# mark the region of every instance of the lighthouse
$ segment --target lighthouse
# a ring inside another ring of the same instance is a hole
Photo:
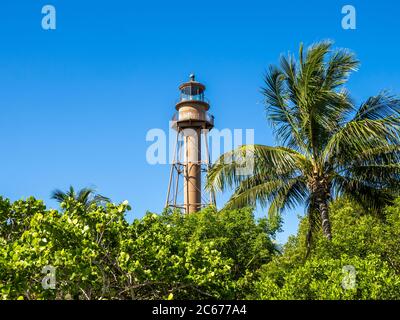
[[[211,193],[206,195],[203,189],[202,178],[210,166],[210,155],[208,145],[208,133],[214,126],[214,118],[209,112],[210,104],[204,93],[206,89],[205,85],[196,81],[194,74],[191,74],[188,81],[179,86],[180,95],[175,107],[176,111],[172,119],[171,125],[176,132],[176,140],[174,152],[173,162],[171,166],[170,176],[167,194],[166,207],[178,208],[182,210],[186,213],[193,213],[205,206],[215,204],[215,196]]]

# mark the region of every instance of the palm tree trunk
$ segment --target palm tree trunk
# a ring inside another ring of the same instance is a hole
[[[324,236],[329,240],[333,239],[332,238],[331,225],[329,215],[329,205],[328,205],[330,198],[330,187],[329,183],[327,179],[316,176],[309,185],[314,203],[315,207],[318,211],[320,215],[321,219],[322,229]]]
[[[318,208],[321,216],[322,226],[322,230],[324,235],[328,240],[332,240],[331,225],[329,215],[327,199],[318,199]]]

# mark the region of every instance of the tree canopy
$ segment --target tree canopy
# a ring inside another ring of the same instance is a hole
[[[150,212],[129,224],[123,216],[130,208],[127,203],[118,204],[108,203],[104,206],[93,202],[88,208],[84,203],[71,199],[62,203],[62,211],[48,210],[42,201],[31,198],[14,202],[0,198],[0,290],[2,299],[143,299],[190,298],[244,298],[250,280],[261,265],[271,260],[276,248],[270,238],[277,231],[264,220],[256,222],[250,209],[216,212],[212,207],[193,215],[184,215],[179,212],[164,212],[161,216]],[[55,267],[56,290],[44,289],[41,281],[46,275],[41,272],[45,266]]]
[[[292,54],[281,57],[279,66],[271,65],[265,77],[265,84],[262,89],[268,119],[276,135],[278,146],[244,145],[222,155],[208,173],[208,188],[222,191],[228,187],[236,187],[234,193],[226,205],[227,208],[238,208],[260,204],[268,208],[270,216],[280,214],[283,210],[305,205],[308,216],[309,227],[307,241],[311,245],[312,237],[320,228],[327,239],[332,238],[329,210],[329,203],[336,197],[344,195],[353,199],[371,211],[378,211],[391,202],[399,194],[400,176],[400,138],[399,134],[400,116],[400,98],[383,91],[358,105],[354,102],[345,86],[352,71],[356,70],[359,64],[354,54],[346,49],[334,49],[330,40],[312,44],[306,51],[300,44],[297,60]],[[248,164],[253,161],[253,171],[248,175],[239,174],[244,160]]]
[[[0,294],[2,299],[244,299],[400,299],[400,261],[398,250],[400,243],[400,200],[385,209],[382,216],[372,215],[350,200],[339,200],[331,204],[333,240],[329,241],[319,234],[315,239],[309,260],[304,261],[305,244],[308,222],[306,216],[301,222],[298,235],[291,238],[281,251],[274,238],[280,227],[279,221],[255,218],[251,208],[217,211],[213,208],[207,208],[195,214],[185,215],[176,211],[166,211],[158,215],[150,212],[128,224],[124,216],[130,207],[126,202],[119,204],[109,203],[105,206],[94,203],[87,207],[76,200],[63,203],[62,210],[47,209],[43,201],[30,198],[13,202],[0,197]],[[350,266],[356,270],[355,288],[342,288],[346,275],[343,271],[344,266]],[[43,271],[47,265],[55,269],[55,289],[43,287],[42,283],[46,275]]]

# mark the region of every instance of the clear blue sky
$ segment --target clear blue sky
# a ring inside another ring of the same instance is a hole
[[[154,128],[167,129],[178,93],[177,87],[193,70],[206,86],[218,128],[255,128],[255,143],[273,144],[274,140],[267,124],[259,90],[264,72],[269,64],[277,63],[280,54],[289,51],[296,52],[301,41],[307,44],[326,38],[335,40],[338,47],[348,47],[355,51],[362,63],[360,71],[352,77],[349,86],[355,99],[360,101],[384,88],[400,93],[399,33],[400,27],[400,5],[398,1],[265,1],[122,1],[92,1],[2,0],[0,6],[0,194],[14,200],[32,195],[44,199],[49,206],[57,205],[48,199],[53,188],[96,186],[99,192],[117,201],[128,200],[134,206],[129,218],[142,216],[146,210],[160,212],[164,204],[169,172],[167,165],[150,166],[144,157],[149,143],[145,141],[147,130]],[[45,32],[41,27],[41,7],[51,3],[57,8],[57,30]],[[351,3],[357,10],[357,30],[341,29],[341,7]],[[283,242],[297,227],[296,213],[302,213],[302,208],[285,214],[285,230],[277,239]],[[264,211],[258,210],[257,215],[263,215]]]

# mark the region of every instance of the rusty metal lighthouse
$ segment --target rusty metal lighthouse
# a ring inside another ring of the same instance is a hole
[[[171,169],[166,202],[166,207],[177,208],[182,210],[186,213],[192,213],[197,211],[207,205],[215,205],[215,198],[212,192],[206,196],[202,189],[202,176],[206,173],[210,166],[210,158],[207,133],[214,127],[214,118],[208,111],[210,107],[209,101],[205,98],[204,93],[206,88],[202,83],[195,81],[195,74],[190,74],[189,81],[179,85],[180,96],[176,104],[176,112],[172,120],[172,128],[177,132],[172,165]],[[204,149],[204,156],[202,153],[202,145]]]

